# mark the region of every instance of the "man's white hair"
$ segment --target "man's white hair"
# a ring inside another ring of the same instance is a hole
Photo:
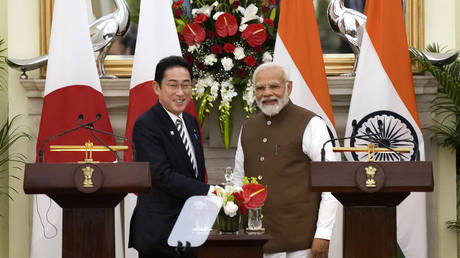
[[[271,62],[266,62],[268,63],[264,63],[258,66],[254,72],[252,77],[252,81],[255,85],[255,79],[256,77],[259,72],[265,70],[265,69],[274,68],[280,69],[283,73],[284,80],[287,82],[288,80],[289,82],[289,75],[285,68],[275,63]]]

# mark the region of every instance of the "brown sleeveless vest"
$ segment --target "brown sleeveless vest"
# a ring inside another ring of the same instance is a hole
[[[268,195],[263,208],[263,223],[266,230],[272,237],[264,247],[264,252],[269,253],[302,250],[311,248],[312,241],[316,230],[316,225],[320,199],[320,193],[310,192],[310,159],[302,152],[302,144],[303,134],[308,123],[315,114],[290,102],[276,115],[270,118],[261,113],[254,115],[244,123],[241,135],[241,142],[244,154],[244,164],[245,176],[254,177],[262,176],[261,184],[267,185]]]

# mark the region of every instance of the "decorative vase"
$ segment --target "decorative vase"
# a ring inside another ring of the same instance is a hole
[[[219,212],[217,220],[218,227],[221,234],[238,234],[240,223],[240,215],[238,212],[235,216],[231,217],[225,214],[225,213],[222,208]]]

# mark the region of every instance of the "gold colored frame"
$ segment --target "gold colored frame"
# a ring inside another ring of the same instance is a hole
[[[406,0],[406,29],[409,47],[410,46],[420,49],[425,48],[424,41],[424,0]],[[49,46],[49,40],[51,29],[51,20],[53,8],[53,0],[40,0],[40,51],[42,55],[46,54]],[[352,54],[328,54],[324,56],[326,72],[329,75],[336,75],[344,73],[350,73],[353,67],[354,62],[354,58]],[[132,59],[113,56],[109,56],[105,61],[106,74],[113,74],[122,77],[130,77],[133,61]],[[41,76],[45,76],[45,70],[42,68]]]

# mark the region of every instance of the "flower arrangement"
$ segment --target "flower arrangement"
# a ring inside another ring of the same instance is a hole
[[[184,58],[193,65],[193,74],[197,79],[193,94],[197,104],[199,121],[201,125],[213,106],[218,102],[219,118],[219,124],[226,148],[229,148],[231,132],[231,117],[232,107],[236,99],[240,99],[245,113],[247,117],[254,111],[255,107],[254,89],[251,80],[252,73],[259,64],[272,61],[276,32],[276,23],[278,12],[275,0],[191,0],[191,16],[187,15],[182,4],[184,0],[177,0],[172,6],[179,38]]]
[[[242,214],[246,214],[248,209],[253,209],[262,206],[267,196],[267,191],[265,186],[258,184],[256,179],[254,178],[249,179],[245,177],[242,187],[229,186],[225,186],[225,188],[219,186],[215,186],[215,190],[213,194],[223,199],[222,209],[219,213],[220,220],[222,220],[222,217],[226,217],[226,223],[233,218],[235,218],[233,225],[233,229],[237,231],[239,224],[239,216]]]

